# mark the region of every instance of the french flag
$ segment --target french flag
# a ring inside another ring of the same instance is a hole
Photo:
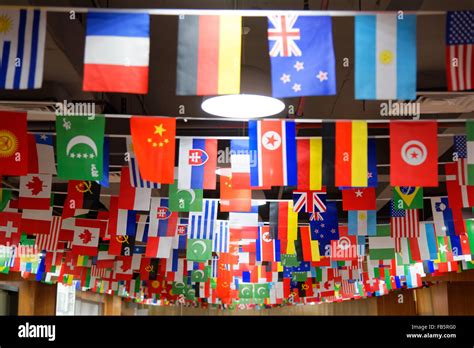
[[[249,121],[249,137],[250,153],[256,154],[255,161],[250,167],[251,173],[251,187],[286,186],[297,186],[296,141],[296,131],[294,121],[279,120]]]
[[[178,189],[210,189],[212,190],[216,188],[216,179],[217,151],[217,139],[206,139],[184,138],[180,140],[180,145],[178,173]]]
[[[150,19],[148,14],[103,12],[88,12],[87,17],[86,42],[85,47],[83,91],[132,93],[145,95],[148,91],[149,49],[150,45],[149,35]]]

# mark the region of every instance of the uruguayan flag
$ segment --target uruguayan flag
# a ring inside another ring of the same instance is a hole
[[[127,137],[126,140],[127,147],[127,151],[129,155],[129,161],[130,179],[132,187],[141,188],[151,188],[158,189],[162,186],[158,183],[154,183],[149,181],[143,180],[140,174],[138,165],[133,148],[131,137]]]
[[[216,220],[214,232],[212,240],[212,252],[221,252],[225,253],[229,252],[230,232],[230,228],[229,221],[225,220]]]
[[[365,99],[369,100],[380,99],[405,99],[412,100],[416,98],[416,15],[405,15],[399,18],[397,14],[378,14],[376,15],[364,15],[355,17],[355,93],[356,99]]]
[[[208,199],[203,199],[203,208],[202,212],[191,212],[189,215],[188,239],[212,239],[214,232],[215,227],[215,223],[217,219],[218,205],[218,200]]]
[[[39,10],[0,10],[0,89],[28,89],[41,88],[43,77],[43,68],[46,25],[46,12]]]

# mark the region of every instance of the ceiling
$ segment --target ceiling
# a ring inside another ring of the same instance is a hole
[[[211,117],[200,109],[201,97],[179,97],[175,95],[176,50],[178,20],[176,16],[151,16],[151,39],[149,93],[144,96],[115,93],[87,93],[82,91],[82,82],[85,30],[85,17],[78,13],[73,20],[67,13],[48,13],[48,30],[45,55],[44,86],[41,90],[19,91],[2,91],[0,98],[0,107],[16,107],[34,110],[46,110],[55,102],[75,102],[87,100],[96,104],[98,112],[141,115],[174,116],[185,116],[189,122],[178,121],[178,135],[246,135],[246,122],[225,122],[218,119],[205,121],[192,121],[193,117]],[[437,0],[424,1],[420,0],[405,1],[401,0],[315,0],[307,1],[285,0],[265,1],[211,0],[204,1],[182,0],[136,0],[132,1],[116,0],[55,0],[53,6],[101,8],[186,8],[225,9],[269,9],[302,10],[305,6],[311,10],[359,10],[382,11],[408,10],[417,11],[474,9],[474,2],[470,0],[447,1]],[[417,79],[418,101],[421,105],[421,118],[463,119],[474,118],[474,93],[446,94],[444,39],[445,15],[418,16],[417,33]],[[333,17],[333,33],[337,67],[337,96],[304,98],[304,111],[296,117],[323,119],[380,119],[380,101],[363,102],[354,99],[354,74],[353,70],[354,46],[353,17]],[[270,72],[266,34],[266,19],[262,17],[246,17],[242,25],[250,30],[243,37],[242,64],[256,68],[269,78]],[[377,139],[377,159],[379,164],[388,166],[379,167],[380,183],[377,189],[379,214],[379,220],[388,219],[387,199],[391,197],[391,190],[389,186],[389,154],[388,139]],[[111,138],[111,171],[117,171],[124,162],[125,142],[123,138]],[[128,120],[108,118],[106,134],[129,134]],[[440,137],[439,141],[440,161],[449,161],[452,143],[452,137]],[[53,121],[29,121],[29,131],[54,131]],[[263,192],[268,199],[291,198],[291,189],[275,189]],[[440,133],[450,134],[463,132],[462,124],[444,123],[440,129]],[[52,1],[38,1],[16,0],[13,5],[31,5],[52,6]],[[320,134],[317,123],[298,130],[300,135]],[[296,107],[301,100],[294,98],[284,100],[288,108],[278,117],[286,117],[290,106]],[[446,194],[442,182],[439,189],[425,189],[425,196]],[[386,135],[389,131],[383,127],[369,129],[369,135]],[[118,184],[115,176],[115,183],[102,193],[118,194]],[[66,191],[66,183],[55,180],[54,191]],[[341,199],[339,190],[329,190],[329,199]],[[425,201],[425,217],[429,219],[429,201]],[[207,197],[218,197],[218,192],[206,192]],[[262,220],[268,220],[268,212],[262,210]],[[109,198],[102,196],[102,203],[107,207]],[[12,1],[0,1],[0,5],[12,5]],[[349,67],[342,66],[345,58],[349,59]],[[224,148],[229,142],[221,141],[219,147]],[[58,197],[56,202],[59,207],[64,197]],[[14,186],[18,183],[12,177],[9,183]],[[342,222],[346,218],[341,214]]]

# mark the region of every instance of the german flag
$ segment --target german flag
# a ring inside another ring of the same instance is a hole
[[[241,17],[232,15],[220,16],[211,15],[207,16],[190,16],[179,18],[178,47],[176,95],[205,95],[240,94],[241,37],[242,22]]]

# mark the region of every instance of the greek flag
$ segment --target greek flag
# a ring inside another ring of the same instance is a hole
[[[145,188],[151,188],[158,189],[162,186],[158,183],[154,183],[149,181],[143,180],[140,174],[138,165],[133,148],[131,137],[127,137],[126,140],[127,147],[127,151],[129,155],[129,161],[130,179],[132,187]]]
[[[19,10],[0,10],[0,89],[28,89],[41,88],[43,76],[43,67],[46,26],[46,12],[39,10],[30,10],[23,9]]]
[[[217,219],[218,205],[218,200],[208,199],[203,199],[203,212],[191,212],[189,215],[188,239],[211,239],[214,233],[215,223]]]
[[[216,220],[214,232],[212,240],[212,252],[222,252],[226,253],[229,252],[230,230],[229,221],[223,220]]]

